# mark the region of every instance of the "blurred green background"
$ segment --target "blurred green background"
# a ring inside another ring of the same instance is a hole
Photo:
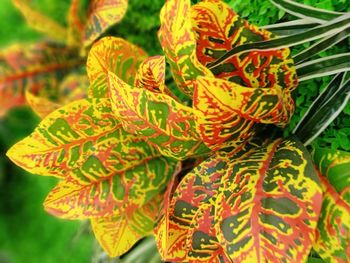
[[[55,218],[44,212],[42,204],[46,195],[56,183],[55,179],[31,175],[16,167],[6,158],[5,153],[8,148],[23,137],[28,136],[40,120],[27,108],[18,108],[8,113],[0,122],[0,263],[45,262],[45,263],[92,262],[100,250],[91,233],[88,222],[76,221],[66,221]],[[164,0],[129,0],[129,9],[122,23],[110,29],[107,34],[117,35],[143,47],[150,55],[161,54],[161,49],[157,40],[156,33],[159,26],[159,12]],[[0,9],[0,47],[3,48],[13,43],[22,43],[33,42],[43,37],[39,34],[27,27],[25,22],[19,13],[12,5],[10,0],[1,0]],[[283,11],[278,10],[267,0],[226,0],[234,9],[238,13],[257,25],[264,25],[274,23],[280,19],[290,19]],[[335,149],[350,150],[350,142],[347,137],[350,132],[350,104],[342,114],[323,134],[317,144]],[[298,108],[291,124],[290,131],[318,93],[325,87],[330,78],[325,78],[317,80],[309,81],[299,87],[296,102]],[[65,17],[70,1],[34,0],[33,5],[38,9],[47,14],[61,23],[66,24]],[[350,11],[350,0],[301,0],[301,2],[317,7],[340,11]],[[330,50],[327,54],[338,52],[349,52],[348,42]],[[192,0],[193,3],[199,2]]]

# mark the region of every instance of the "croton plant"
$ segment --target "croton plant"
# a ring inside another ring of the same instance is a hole
[[[334,119],[349,101],[350,87],[346,74],[349,69],[349,53],[319,58],[318,54],[345,39],[350,33],[350,15],[308,7],[289,0],[272,0],[275,4],[300,19],[259,28],[242,19],[226,4],[219,0],[204,0],[192,6],[190,0],[166,0],[160,14],[161,24],[158,35],[164,54],[150,57],[140,48],[120,38],[109,36],[100,38],[105,29],[120,20],[127,8],[127,0],[91,0],[86,16],[79,0],[73,0],[68,18],[69,29],[60,28],[55,22],[31,9],[25,1],[13,0],[33,26],[59,41],[66,40],[65,45],[45,42],[26,47],[17,47],[4,51],[1,56],[0,87],[2,112],[27,101],[43,119],[31,135],[14,145],[7,153],[10,159],[25,170],[38,175],[58,177],[59,181],[44,202],[45,209],[53,215],[66,219],[90,219],[93,232],[106,253],[112,257],[127,255],[151,239],[143,237],[154,235],[161,259],[172,262],[302,262],[320,257],[327,262],[350,262],[350,153],[326,149],[306,148]],[[282,129],[288,125],[295,109],[294,96],[299,82],[328,75],[335,75],[324,92],[319,95],[292,134],[283,137]],[[290,47],[310,42],[310,47],[292,56]],[[81,68],[85,62],[85,52],[88,82]]]

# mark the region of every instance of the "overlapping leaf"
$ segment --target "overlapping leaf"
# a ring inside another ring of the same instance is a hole
[[[101,245],[110,257],[115,257],[123,254],[129,250],[137,241],[146,236],[151,234],[154,226],[155,221],[159,211],[162,196],[160,194],[145,205],[138,209],[129,217],[124,215],[122,216],[115,216],[91,219],[92,228],[97,239]]]
[[[121,129],[121,125],[111,111],[111,104],[106,98],[102,100],[80,100],[72,103],[58,110],[47,116],[30,136],[19,142],[9,150],[8,155],[15,163],[30,172],[41,175],[49,175],[63,177],[66,173],[82,166],[86,158],[90,156],[94,151],[99,150],[101,157],[109,152],[121,141],[133,140],[135,136],[127,134]],[[115,156],[115,161],[109,164],[120,162],[118,156]]]
[[[67,16],[68,27],[67,30],[67,41],[66,41],[69,46],[77,46],[79,47],[82,41],[82,32],[84,32],[85,21],[86,19],[86,15],[82,7],[82,1],[80,0],[72,0],[71,3]]]
[[[321,213],[316,234],[316,240],[313,246],[316,251],[326,262],[345,263],[350,261],[350,203],[346,203],[344,199],[340,196],[328,181],[328,180],[321,175],[320,176],[323,186],[324,196]]]
[[[57,90],[57,100],[53,101],[44,96],[37,95],[32,93],[31,90],[26,90],[25,98],[27,102],[34,112],[35,112],[42,118],[43,118],[55,110],[73,101],[85,98],[87,96],[88,84],[88,80],[87,76],[75,73],[71,73],[61,81]]]
[[[92,0],[89,5],[89,9],[85,26],[83,39],[83,43],[85,47],[90,45],[95,40],[107,29],[111,26],[120,21],[124,16],[126,12],[128,4],[128,0]]]
[[[15,45],[3,50],[0,54],[0,103],[1,107],[0,114],[2,115],[10,108],[24,104],[25,100],[24,95],[26,90],[30,90],[33,94],[54,100],[57,98],[58,86],[61,79],[74,68],[81,65],[83,61],[75,56],[76,51],[60,45],[48,42],[41,42],[36,44],[24,46]]]
[[[253,136],[256,132],[258,123],[271,124],[275,124],[282,127],[288,123],[294,108],[294,103],[289,93],[285,94],[281,88],[277,86],[273,88],[257,88],[245,87],[235,83],[215,78],[200,77],[194,82],[195,90],[193,98],[193,106],[195,110],[197,129],[200,134],[202,139],[207,146],[215,150],[230,146],[237,147]]]
[[[192,21],[197,43],[196,52],[198,59],[203,65],[207,66],[222,56],[233,48],[240,45],[269,39],[274,37],[268,31],[257,28],[239,17],[228,5],[223,2],[215,0],[206,0],[197,4],[192,7]],[[269,88],[276,87],[284,89],[289,92],[295,89],[297,85],[297,78],[293,62],[288,48],[282,48],[280,49],[265,51],[251,51],[242,55],[233,56],[218,67],[213,70],[214,75],[219,78],[225,79],[243,86],[258,88]]]
[[[100,160],[92,155],[86,160],[81,169],[77,168],[72,173],[67,175],[67,179],[56,186],[50,193],[46,199],[44,205],[46,210],[50,213],[61,218],[76,219],[116,216],[125,216],[129,217],[133,214],[135,210],[141,207],[148,202],[156,195],[164,189],[176,169],[176,162],[165,157],[149,156],[145,153],[140,160],[138,158],[141,154],[137,151],[141,149],[147,149],[148,144],[139,142],[132,147],[123,143],[119,143],[119,149],[114,149],[111,154],[114,158],[120,157],[115,166],[119,166],[119,171],[106,171],[112,167],[103,166]],[[131,155],[135,151],[135,156]],[[122,159],[123,155],[127,158]]]
[[[131,85],[134,83],[134,79],[138,68],[140,64],[147,56],[143,50],[121,38],[109,37],[105,37],[94,44],[89,53],[87,61],[87,69],[91,87],[90,86],[89,96],[97,98],[102,97],[107,97],[108,95],[107,77],[108,71],[114,72],[119,77],[126,82]]]
[[[65,42],[67,34],[65,28],[55,21],[48,17],[35,10],[30,7],[30,0],[12,0],[13,4],[18,8],[27,21],[28,24],[36,30],[47,35],[48,36],[53,39],[61,42]]]
[[[108,76],[110,91],[110,95],[112,99],[112,105],[114,112],[123,125],[124,129],[129,132],[141,136],[160,151],[163,155],[179,159],[184,159],[190,157],[203,155],[209,153],[209,149],[203,144],[195,128],[194,115],[192,109],[179,103],[167,95],[159,93],[155,93],[145,89],[133,88],[119,78],[111,72]]]
[[[160,249],[165,259],[169,260],[195,262],[257,262],[265,260],[271,261],[302,262],[307,258],[315,237],[315,231],[321,204],[322,196],[318,178],[312,166],[311,159],[302,144],[291,137],[286,140],[278,139],[270,143],[266,143],[259,147],[248,147],[233,155],[226,151],[219,151],[198,166],[183,179],[177,189],[170,204],[168,219],[161,221],[160,228],[168,228],[168,243],[163,243],[164,247]],[[161,225],[168,222],[167,226]]]
[[[165,84],[165,76],[166,72],[165,57],[163,56],[154,56],[144,60],[140,65],[136,75],[134,85],[139,88],[147,89],[153,92],[166,94],[174,98],[176,98],[168,88]]]
[[[199,62],[196,56],[196,41],[194,32],[192,31],[191,16],[191,9],[190,0],[176,1],[178,0],[167,0],[161,11],[160,17],[161,21],[161,26],[159,32],[159,36],[160,42],[170,65],[174,79],[180,89],[186,94],[192,97],[193,91],[193,81],[199,76],[212,76],[211,72]]]

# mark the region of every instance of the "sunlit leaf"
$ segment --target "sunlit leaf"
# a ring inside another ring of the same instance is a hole
[[[339,195],[326,178],[320,175],[323,187],[324,194],[322,208],[316,234],[316,240],[313,246],[316,251],[326,262],[345,263],[350,261],[350,203],[346,203],[343,198]]]
[[[84,46],[89,46],[95,40],[111,26],[119,22],[124,16],[126,12],[128,4],[128,0],[91,0],[90,3],[84,32],[83,41]]]
[[[58,184],[50,193],[46,199],[44,205],[46,210],[50,213],[61,218],[76,219],[116,216],[126,215],[129,216],[137,209],[144,205],[165,188],[168,182],[176,170],[176,161],[165,158],[149,155],[146,151],[143,156],[140,152],[135,153],[135,161],[131,153],[147,148],[147,143],[138,142],[133,145],[129,145],[119,144],[119,148],[125,149],[115,149],[112,153],[116,164],[114,170],[107,173],[108,167],[102,165],[101,161],[93,156],[88,158],[81,169],[77,168],[68,175],[66,180]],[[129,158],[120,159],[125,155]],[[138,158],[142,155],[142,160]],[[118,156],[120,160],[115,160]]]
[[[196,33],[197,47],[197,56],[199,60],[203,65],[207,66],[221,57],[233,48],[244,44],[257,42],[267,40],[273,38],[272,34],[265,30],[260,29],[244,20],[239,17],[228,5],[220,1],[210,0],[201,2],[192,7],[192,14],[193,28]],[[298,83],[293,61],[288,48],[281,48],[279,49],[264,51],[251,50],[243,55],[237,55],[231,57],[219,66],[212,70],[216,77],[228,80],[243,86],[258,88],[281,88],[290,91],[295,89]]]
[[[61,42],[65,42],[66,40],[67,33],[65,28],[55,21],[48,17],[35,10],[30,7],[30,0],[12,0],[13,4],[15,5],[25,18],[30,26],[36,30],[48,36],[53,39]]]
[[[245,87],[235,83],[214,78],[199,77],[195,83],[195,90],[193,98],[193,106],[195,110],[197,129],[200,134],[202,139],[207,146],[215,150],[228,146],[232,146],[236,147],[243,143],[253,136],[258,128],[257,123],[270,124],[275,124],[282,127],[287,124],[294,110],[294,104],[291,95],[288,91],[284,92],[281,88],[277,86],[273,88],[257,88]]]
[[[191,5],[190,0],[184,0],[180,1],[174,0],[167,0],[161,11],[160,17],[161,21],[161,26],[158,34],[161,44],[171,68],[174,79],[179,88],[186,94],[191,97],[193,93],[193,81],[199,76],[212,76],[211,72],[199,62],[196,56],[196,43],[195,34],[192,29],[191,16]]]
[[[179,159],[184,159],[190,157],[204,155],[209,153],[209,149],[202,142],[195,128],[194,114],[192,108],[186,106],[176,101],[172,98],[165,94],[157,93],[152,92],[146,89],[133,88],[119,78],[111,72],[108,77],[112,102],[112,107],[117,117],[122,123],[125,130],[131,133],[145,138],[148,142],[159,150],[163,155]]]
[[[125,215],[119,216],[114,216],[91,219],[92,228],[97,239],[101,245],[110,257],[115,257],[123,254],[128,251],[137,241],[146,236],[151,234],[154,226],[154,223],[158,215],[162,196],[160,195],[138,209],[130,216]]]
[[[83,64],[83,60],[76,56],[76,51],[54,43],[46,42],[41,42],[33,45],[14,45],[0,52],[0,115],[3,115],[10,108],[21,105],[25,103],[25,90],[29,90],[35,95],[41,95],[45,94],[45,97],[54,101],[57,97],[59,83],[65,75],[75,68]]]
[[[112,112],[109,100],[105,99],[101,100],[79,100],[55,111],[49,115],[43,120],[32,134],[12,147],[8,152],[8,156],[18,165],[32,173],[42,175],[48,175],[64,177],[66,173],[71,171],[75,168],[84,169],[82,166],[88,157],[92,158],[92,166],[94,160],[98,162],[98,157],[113,166],[119,163],[119,156],[111,156],[110,151],[120,143],[133,140],[135,136],[127,134],[121,129],[121,125]],[[113,159],[108,161],[107,156]]]
[[[134,79],[137,71],[140,64],[147,56],[143,50],[121,38],[109,37],[104,37],[93,45],[89,53],[87,61],[87,70],[91,85],[88,96],[97,98],[104,97],[108,97],[108,91],[107,80],[108,70],[114,73],[119,77],[130,85],[134,85]]]
[[[302,262],[306,260],[315,237],[315,230],[321,206],[322,196],[321,189],[317,175],[313,168],[311,158],[302,144],[291,137],[285,140],[280,139],[267,143],[260,143],[260,147],[247,147],[238,152],[219,151],[196,167],[192,172],[188,173],[180,183],[175,192],[169,208],[169,240],[174,241],[167,244],[166,254],[161,256],[170,261],[175,260],[195,262],[259,262],[264,260],[290,262]],[[224,259],[229,256],[229,260]]]

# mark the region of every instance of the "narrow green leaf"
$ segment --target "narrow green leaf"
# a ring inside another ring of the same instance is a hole
[[[337,74],[338,73],[350,71],[350,53],[341,53],[343,54],[338,54],[317,59],[300,64],[296,66],[297,74],[299,78],[299,82],[315,78]]]
[[[331,20],[340,16],[345,13],[336,12],[322,9],[320,9],[316,8],[299,3],[295,1],[287,0],[269,0],[280,9],[281,9],[297,17],[305,19],[319,23],[323,23],[326,21]]]
[[[264,26],[262,28],[271,32],[277,35],[291,35],[303,32],[306,30],[310,29],[318,25],[317,23],[311,22],[306,19],[299,19],[297,20],[296,20],[280,23]]]
[[[305,125],[314,115],[322,105],[323,105],[331,98],[342,83],[344,79],[345,75],[345,73],[339,73],[341,74],[337,74],[327,86],[319,95],[314,101],[300,120],[293,132],[293,133],[297,133],[299,128]]]
[[[350,35],[350,27],[346,29],[345,30],[333,35],[327,37],[317,42],[308,48],[299,53],[295,56],[293,58],[295,63],[298,64],[303,61],[308,59],[317,54],[332,47],[346,38]]]
[[[350,96],[350,80],[346,81],[344,84],[339,87],[339,80],[340,82],[343,76],[339,75],[330,83],[328,90],[321,94],[318,100],[312,105],[304,118],[294,131],[295,133],[305,145],[309,144],[321,133],[325,130],[328,126],[342,111],[346,105],[349,100]],[[337,86],[339,88],[336,90]]]
[[[234,56],[252,51],[265,50],[272,50],[281,48],[294,46],[329,36],[345,30],[350,27],[350,12],[333,20],[304,32],[297,34],[274,39],[266,41],[260,41],[237,46],[233,48],[221,57],[212,63],[208,64],[208,66],[211,70],[229,59]]]

